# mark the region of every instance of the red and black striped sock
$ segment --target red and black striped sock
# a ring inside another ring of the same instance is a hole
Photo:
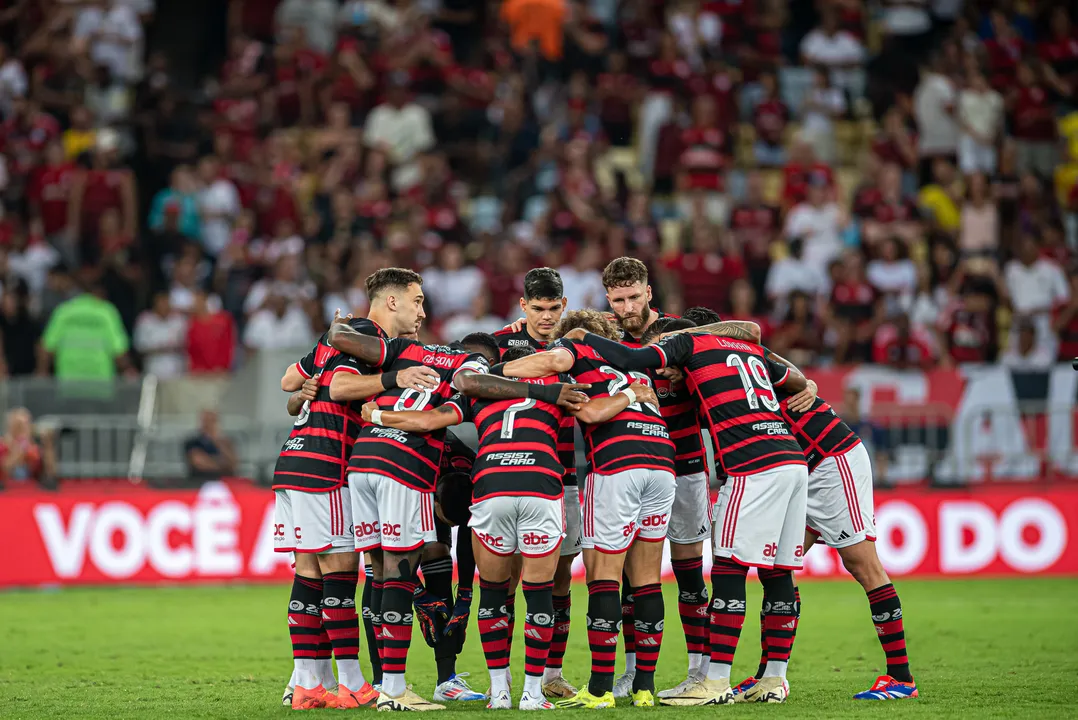
[[[655,692],[654,675],[662,645],[665,610],[661,584],[656,583],[635,588],[633,593],[636,643],[637,647],[637,664],[633,684],[633,691],[646,690]]]
[[[477,613],[477,622],[483,649],[488,669],[493,672],[507,668],[509,664],[508,637],[509,624],[506,609],[509,581],[495,582],[486,581],[480,577],[480,586],[479,605]]]
[[[554,669],[562,668],[563,660],[566,650],[570,629],[571,607],[571,594],[561,596],[553,596],[553,609],[555,622],[550,651],[547,662],[547,668]]]
[[[321,644],[325,631],[322,620],[321,609],[324,582],[320,579],[304,577],[297,574],[294,578],[289,603],[287,617],[294,661],[316,660],[320,658]]]
[[[758,574],[765,591],[764,614],[764,626],[768,643],[767,665],[763,676],[785,677],[786,670],[793,644],[796,626],[796,602],[792,574],[789,570],[761,568]]]
[[[366,683],[359,666],[359,621],[355,599],[357,588],[358,572],[335,572],[324,574],[323,579],[322,616],[325,628],[333,648],[341,684],[350,689],[357,690]]]
[[[759,665],[754,677],[758,679],[762,678],[766,669],[768,654],[768,647],[766,625],[764,618],[764,608],[767,604],[768,599],[765,591],[762,601],[760,615],[760,627],[761,657]],[[794,637],[796,637],[796,631],[799,620],[801,608],[801,601],[799,587],[795,586],[794,591],[795,606]]]
[[[708,594],[702,571],[702,557],[688,559],[672,560],[672,566],[678,586],[678,609],[685,637],[690,671],[700,666],[705,655],[708,639]]]
[[[617,639],[619,632],[619,584],[615,579],[588,582],[589,602],[587,616],[587,631],[592,660],[591,675],[588,688],[593,695],[600,695],[612,691],[616,656]]]
[[[716,557],[711,571],[712,587],[712,598],[710,606],[710,663],[708,673],[709,679],[729,679],[734,656],[745,618],[747,567],[727,558]]]
[[[531,583],[524,581],[522,585],[526,608],[524,636],[525,646],[525,692],[536,695],[541,695],[541,684],[549,653],[554,629],[553,582]]]
[[[506,604],[506,608],[508,624],[507,643],[507,658],[511,657],[512,646],[515,629],[515,602],[516,596],[515,589],[507,595]]]
[[[361,614],[368,651],[372,669],[372,682],[378,685],[381,681],[382,673],[380,655],[380,628],[381,622],[380,611],[382,588],[381,582],[374,581],[371,566],[367,565],[365,569],[365,575],[364,584],[361,596]]]
[[[887,674],[902,682],[913,682],[913,677],[910,671],[905,638],[901,603],[893,584],[889,583],[866,593],[870,603],[870,610],[879,641],[886,655]]]
[[[403,690],[403,680],[412,636],[413,620],[412,602],[416,583],[413,579],[391,579],[383,582],[381,615],[382,619],[382,654],[383,686],[392,685],[388,690],[388,694],[398,696]]]
[[[630,584],[627,575],[623,575],[621,590],[621,603],[622,633],[624,640],[624,650],[626,665],[626,672],[635,672],[636,666],[636,650],[633,589]]]

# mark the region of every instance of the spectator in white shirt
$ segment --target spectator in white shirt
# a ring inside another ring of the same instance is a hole
[[[28,87],[27,77],[21,61],[16,57],[11,57],[7,43],[0,43],[0,115],[7,118],[12,110],[13,99],[25,97]]]
[[[297,302],[315,297],[315,286],[309,281],[303,281],[299,274],[299,256],[290,254],[281,257],[277,260],[271,277],[262,278],[252,285],[244,302],[244,311],[249,317],[262,308],[272,295],[277,295],[284,297],[289,301]]]
[[[767,295],[774,305],[778,314],[785,314],[789,296],[795,292],[801,292],[808,296],[814,305],[816,299],[829,291],[830,283],[826,274],[820,272],[818,268],[806,262],[803,256],[804,243],[801,238],[793,238],[788,243],[788,255],[771,264],[766,280],[765,289]]]
[[[597,244],[591,243],[578,248],[572,264],[561,266],[558,270],[563,282],[567,310],[576,310],[592,308],[605,308],[607,304],[605,287],[603,286],[601,269],[603,260],[601,247]]]
[[[1027,317],[1034,324],[1037,334],[1036,342],[1038,346],[1048,346],[1050,354],[1054,357],[1058,339],[1051,327],[1052,312],[1070,301],[1070,287],[1063,269],[1054,261],[1040,256],[1037,240],[1027,233],[1020,238],[1015,259],[1008,262],[1004,271],[1004,280],[1013,310],[1016,314]],[[1012,327],[1010,347],[1016,345],[1015,328]]]
[[[490,293],[484,288],[473,300],[470,312],[458,314],[450,318],[442,327],[442,337],[447,342],[457,341],[469,334],[477,332],[492,333],[502,329],[506,323],[505,319],[497,317],[490,312]]]
[[[866,58],[865,48],[853,34],[840,29],[837,10],[829,5],[823,14],[821,25],[810,32],[804,37],[800,45],[800,52],[803,63],[827,68],[830,74],[831,84],[840,89],[848,91],[858,97],[862,94],[864,79],[862,68]]]
[[[1007,350],[1001,355],[1000,362],[1006,367],[1021,371],[1046,371],[1054,364],[1055,355],[1051,344],[1039,339],[1036,323],[1029,318],[1021,317],[1015,319],[1012,340]]]
[[[268,295],[261,308],[252,315],[244,331],[243,344],[250,351],[307,347],[314,341],[310,318],[299,303],[291,301],[283,294],[274,292]]]
[[[844,92],[830,83],[828,74],[823,68],[817,68],[814,74],[814,84],[805,97],[802,106],[802,127],[804,139],[812,145],[818,158],[826,164],[834,164],[835,158],[834,121],[844,116],[847,110],[846,98]]]
[[[835,201],[827,199],[826,181],[814,176],[808,183],[806,200],[796,205],[787,216],[784,234],[787,240],[800,239],[804,242],[804,260],[820,275],[825,275],[830,262],[839,256],[843,248],[841,233],[847,222],[843,212]]]
[[[338,9],[337,3],[332,0],[284,0],[277,8],[275,12],[276,31],[278,43],[286,42],[289,38],[289,32],[299,28],[305,35],[306,43],[323,55],[331,53],[336,45],[337,29],[336,25]]]
[[[89,3],[80,10],[76,18],[73,30],[74,39],[88,44],[90,57],[95,64],[107,66],[115,76],[130,84],[140,80],[143,40],[143,29],[138,14],[125,0],[112,0],[111,6],[104,0]]]
[[[424,293],[431,305],[432,315],[438,318],[445,318],[462,313],[470,312],[476,297],[486,289],[486,279],[482,272],[474,265],[466,264],[462,248],[454,243],[446,243],[439,251],[438,264],[426,269],[422,274],[424,282]]]
[[[408,96],[408,76],[401,72],[394,72],[389,75],[385,102],[375,107],[367,117],[364,134],[366,142],[375,147],[384,149],[397,167],[393,172],[392,183],[397,192],[409,190],[421,181],[421,170],[418,163],[418,156],[432,148],[435,142],[430,113],[426,108],[410,100]]]
[[[952,161],[957,153],[958,137],[958,125],[955,118],[956,90],[953,81],[940,70],[941,60],[934,57],[927,66],[922,68],[920,81],[914,92],[914,115],[918,130],[918,150],[921,161],[921,182],[926,185],[931,179],[931,166],[934,159],[941,157]]]
[[[918,285],[917,269],[915,263],[907,257],[903,258],[899,240],[893,237],[885,239],[881,245],[880,257],[869,262],[866,268],[866,276],[870,284],[885,298],[888,314],[893,314],[907,306]]]
[[[154,296],[152,308],[144,311],[137,318],[133,333],[133,348],[143,356],[143,372],[165,379],[177,377],[183,374],[185,369],[186,327],[186,318],[180,313],[173,312],[170,305],[168,293],[159,293]]]
[[[201,216],[201,239],[204,250],[212,257],[217,257],[230,241],[234,224],[242,209],[237,189],[233,183],[222,175],[219,161],[214,155],[203,157],[199,164],[198,170],[203,185],[198,194],[198,205]]]
[[[958,103],[958,117],[961,130],[959,138],[958,151],[959,167],[964,174],[979,172],[991,175],[996,173],[997,165],[996,143],[1002,126],[1004,104],[1001,95],[990,87],[983,73],[974,69],[970,74],[968,87],[960,92]]]

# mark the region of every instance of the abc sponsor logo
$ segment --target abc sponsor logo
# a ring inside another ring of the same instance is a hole
[[[485,544],[491,547],[498,548],[504,547],[504,538],[501,536],[496,536],[489,533],[480,532],[476,532],[476,536]]]
[[[667,525],[669,517],[667,513],[655,514],[644,517],[640,523],[641,527],[650,528],[660,528]]]
[[[532,546],[549,544],[550,540],[550,536],[545,534],[541,535],[533,532],[529,532],[524,535],[522,539],[524,545]]]

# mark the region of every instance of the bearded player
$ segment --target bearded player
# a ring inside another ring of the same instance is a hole
[[[554,579],[553,595],[555,622],[553,638],[543,677],[543,694],[550,698],[568,698],[576,694],[578,690],[563,677],[563,663],[570,630],[572,566],[581,549],[581,514],[576,464],[576,422],[571,414],[564,414],[559,430],[558,451],[564,470],[563,482],[566,523],[566,536],[559,549],[560,557]],[[525,318],[494,334],[504,358],[509,350],[523,348],[541,350],[545,348],[566,307],[562,278],[556,270],[544,267],[530,270],[524,277],[524,295],[519,302]],[[509,595],[510,630],[513,626],[515,593]]]

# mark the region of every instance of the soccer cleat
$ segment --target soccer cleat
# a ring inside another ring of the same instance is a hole
[[[556,709],[554,704],[542,696],[534,697],[525,692],[520,699],[518,706],[518,710],[527,711],[552,710]]]
[[[512,674],[511,669],[507,668],[506,671],[506,676],[507,684],[511,694],[513,685]],[[486,696],[492,696],[492,688],[488,686],[486,692]]]
[[[785,678],[777,677],[765,677],[758,680],[753,687],[744,693],[744,702],[772,703],[784,703],[789,695],[789,686]]]
[[[439,702],[460,701],[466,702],[486,700],[487,696],[472,689],[465,680],[469,673],[460,673],[454,675],[448,680],[438,685],[435,690],[434,700]]]
[[[560,709],[598,709],[615,708],[616,702],[613,693],[608,691],[601,696],[596,696],[590,693],[589,689],[585,687],[576,693],[573,697],[557,701],[554,705]]]
[[[335,707],[341,709],[350,709],[362,707],[375,707],[378,701],[379,693],[369,683],[365,683],[359,690],[353,691],[342,685],[337,686],[336,701]]]
[[[412,690],[408,689],[398,697],[392,697],[382,692],[378,695],[377,706],[377,711],[437,711],[447,709],[444,705],[436,704],[421,697]]]
[[[633,700],[631,704],[635,707],[655,707],[655,695],[649,690],[643,689],[641,690],[633,691],[631,696]]]
[[[491,696],[487,706],[487,710],[509,710],[514,709],[509,691],[506,690]]]
[[[291,706],[293,710],[300,710],[317,709],[327,707],[327,692],[322,685],[309,689],[296,685],[293,690],[293,694]]]
[[[656,694],[659,699],[678,696],[694,684],[703,680],[707,677],[694,673],[690,673],[683,681],[673,688],[660,691]]]
[[[660,698],[660,705],[682,707],[716,705],[725,705],[733,702],[733,696],[728,679],[716,680],[709,680],[705,678],[692,683],[678,694]]]
[[[563,699],[570,698],[578,693],[578,689],[573,686],[562,676],[558,675],[542,685],[542,690],[545,697]]]
[[[873,686],[868,690],[855,694],[853,699],[866,700],[893,700],[913,698],[918,698],[918,691],[914,682],[905,682],[899,681],[888,675],[883,675],[878,677]]]
[[[632,688],[635,677],[635,671],[630,672],[625,672],[616,679],[613,686],[613,694],[615,698],[626,698],[630,696],[632,692]]]
[[[758,681],[754,676],[750,676],[733,688],[734,702],[745,702],[745,693],[752,689]]]
[[[282,697],[282,706],[291,708],[292,704],[292,700],[294,695],[294,688],[292,685],[288,685]]]

